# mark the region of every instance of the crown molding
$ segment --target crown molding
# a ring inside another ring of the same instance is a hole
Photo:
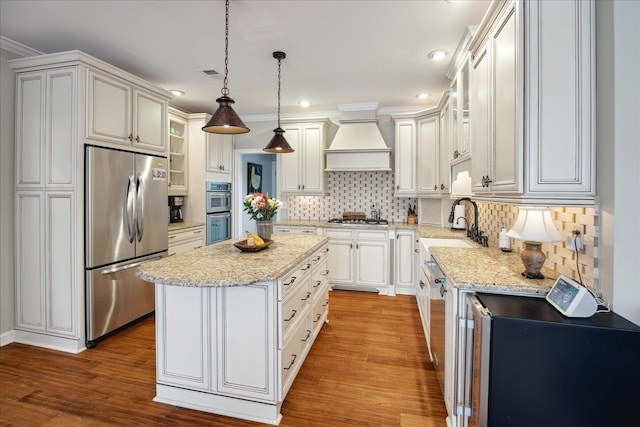
[[[0,49],[8,51],[21,56],[21,57],[25,57],[39,55],[45,54],[44,53],[17,42],[8,38],[4,36],[0,36]]]

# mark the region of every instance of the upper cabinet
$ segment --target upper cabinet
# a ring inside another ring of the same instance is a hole
[[[436,109],[415,114],[394,117],[395,127],[395,188],[394,195],[398,197],[435,196],[439,197],[444,193],[448,193],[450,185],[449,148],[447,139],[442,138],[441,125],[441,112]]]
[[[291,195],[325,195],[325,150],[327,146],[328,137],[327,133],[329,124],[327,120],[311,122],[294,122],[282,123],[282,127],[285,131],[285,137],[290,145],[294,149],[294,153],[278,154],[278,167],[281,186],[280,190],[282,194]]]
[[[564,2],[526,1],[493,2],[471,43],[472,60],[470,70],[470,124],[473,191],[498,199],[511,199],[517,202],[578,204],[593,203],[595,192],[595,157],[593,128],[595,107],[594,42],[594,1],[569,0]]]
[[[169,114],[168,118],[169,124],[169,131],[168,135],[169,145],[169,184],[168,195],[187,195],[188,191],[188,165],[189,161],[188,152],[188,132],[187,123],[188,117],[185,113],[169,107]]]
[[[167,100],[141,87],[132,84],[127,81],[93,70],[89,70],[88,83],[87,138],[125,146],[165,153],[166,149],[167,129]]]
[[[206,133],[206,160],[207,158],[206,169],[209,172],[215,172],[221,174],[230,176],[232,172],[234,139],[233,135],[229,135]]]

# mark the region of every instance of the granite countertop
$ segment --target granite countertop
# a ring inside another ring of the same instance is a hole
[[[145,264],[139,267],[136,274],[140,279],[150,282],[176,286],[199,287],[242,286],[264,281],[272,281],[282,276],[320,248],[328,241],[328,237],[313,235],[274,235],[272,244],[267,248],[258,252],[242,252],[234,246],[231,240],[221,242]]]
[[[205,225],[205,223],[203,222],[187,221],[182,221],[184,222],[179,222],[169,223],[168,226],[168,230],[169,232],[182,230],[195,227],[200,227]]]
[[[430,252],[446,276],[448,281],[456,287],[477,290],[524,293],[546,294],[553,285],[558,275],[555,271],[545,268],[541,269],[546,278],[541,280],[527,279],[520,274],[525,269],[519,254],[514,252],[506,253],[497,248],[486,248],[480,247],[472,248],[431,247]]]
[[[348,224],[330,223],[320,220],[289,219],[280,221],[274,223],[275,226],[290,226],[309,227],[332,228],[372,229],[385,230],[391,230],[404,229],[415,230],[419,233],[421,237],[446,238],[462,238],[466,237],[465,231],[454,231],[448,228],[444,228],[436,226],[426,225],[419,225],[403,223],[399,222],[386,225],[364,224]]]

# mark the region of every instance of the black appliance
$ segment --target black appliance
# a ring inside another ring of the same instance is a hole
[[[180,222],[184,221],[183,216],[182,207],[184,204],[184,196],[169,196],[169,220],[171,223]]]
[[[467,297],[466,308],[467,330],[464,382],[464,406],[469,416],[462,425],[501,427],[511,426],[526,427],[555,426],[569,427],[624,426],[640,426],[640,413],[637,409],[640,398],[640,327],[612,312],[596,314],[589,318],[566,318],[542,298],[477,293]]]

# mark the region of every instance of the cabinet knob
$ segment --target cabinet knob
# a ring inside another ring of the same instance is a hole
[[[445,190],[446,186],[443,184],[441,184],[440,188],[441,190]]]
[[[135,142],[140,142],[140,137],[138,136],[136,136],[135,140],[137,141]]]
[[[460,156],[460,152],[457,150],[455,150],[453,154],[454,159],[456,159]]]
[[[434,185],[434,191],[437,190],[437,185]]]
[[[129,141],[133,141],[133,135],[131,134],[130,133],[128,137]]]

